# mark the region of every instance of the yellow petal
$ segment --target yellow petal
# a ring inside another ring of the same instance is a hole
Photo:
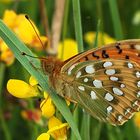
[[[5,42],[3,41],[1,41],[0,46],[0,50],[1,52],[9,50],[9,49]]]
[[[19,15],[17,16],[19,17],[17,17],[15,22],[16,28],[14,28],[15,33],[16,33],[23,42],[27,44],[31,44],[31,43],[33,39],[35,35],[36,37],[36,35],[29,22],[25,17],[25,15],[21,14]],[[33,24],[37,32],[38,32],[38,31],[34,24]]]
[[[34,86],[38,84],[38,82],[32,75],[29,79],[29,81],[30,85]]]
[[[36,139],[39,140],[49,140],[50,139],[50,135],[47,133],[43,133]]]
[[[40,36],[39,38],[36,36],[34,36],[34,39],[33,37],[32,41],[30,45],[31,47],[36,49],[37,50],[43,50],[45,46],[45,44],[46,44],[48,40],[47,37],[43,36]],[[42,46],[43,43],[44,47]],[[41,40],[41,42],[39,41]],[[42,44],[40,43],[42,42]],[[40,40],[39,39],[40,37]]]
[[[60,120],[53,116],[53,117],[50,118],[48,124],[49,129],[48,133],[51,134],[52,137],[56,140],[66,140],[67,138],[67,134],[68,124],[66,123],[62,123]]]
[[[12,2],[15,2],[15,0],[0,0],[0,2],[8,4]]]
[[[49,97],[45,99],[41,102],[40,106],[42,113],[42,115],[48,118],[49,118],[53,116],[55,112],[55,106],[54,106],[50,97]]]
[[[46,92],[44,92],[44,98],[47,99],[49,98],[49,94]]]
[[[103,38],[104,36],[104,43],[107,44],[115,42],[116,40],[108,35],[109,34],[104,34]]]
[[[134,118],[134,122],[137,127],[140,128],[140,112],[136,112],[138,113],[135,113]]]
[[[12,51],[8,49],[7,51],[3,51],[1,54],[1,61],[5,62],[8,66],[12,64],[13,64],[13,63],[15,59],[15,58],[12,52],[10,52]]]
[[[104,44],[108,44],[116,41],[114,40],[116,39],[114,39],[105,33],[103,33],[99,32],[98,35],[98,46],[100,46]],[[87,32],[84,36],[84,40],[90,45],[93,45],[96,35],[96,32],[89,31],[91,32]]]
[[[17,16],[15,12],[11,10],[6,10],[4,14],[3,20],[5,24],[11,28],[13,28],[15,25],[15,20]]]
[[[87,32],[84,36],[85,41],[89,44],[93,44],[96,34],[95,32]]]
[[[75,41],[71,39],[68,39],[64,40],[64,43],[60,43],[58,47],[58,58],[64,60],[65,60],[77,54],[78,54],[78,49],[76,41]],[[64,50],[63,48],[64,46]]]
[[[7,84],[7,88],[9,92],[10,93],[14,96],[20,98],[28,98],[37,96],[38,94],[37,90],[25,82],[21,80],[10,79]]]

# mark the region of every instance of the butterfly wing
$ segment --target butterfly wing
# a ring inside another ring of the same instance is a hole
[[[97,49],[93,49],[75,56],[65,61],[63,67],[61,68],[61,72],[69,77],[72,77],[73,80],[67,89],[73,89],[71,95],[72,100],[74,100],[88,112],[93,116],[98,119],[116,125],[120,125],[122,124],[133,116],[134,112],[139,110],[140,101],[139,103],[140,91],[139,92],[140,84],[140,40],[129,40],[127,41],[122,41],[107,45],[104,47]]]
[[[72,100],[74,100],[88,112],[93,116],[98,119],[104,121],[110,122],[112,124],[116,125],[120,125],[124,123],[126,121],[131,118],[134,113],[135,112],[139,110],[140,104],[140,67],[137,63],[133,61],[129,61],[112,59],[107,59],[105,60],[94,61],[84,62],[79,63],[71,70],[71,74],[70,76],[74,77],[74,79],[71,86],[74,88],[74,92],[71,96]]]
[[[97,60],[109,58],[120,59],[127,59],[135,61],[140,64],[140,39],[133,39],[135,40],[131,40],[119,41],[115,43],[109,44],[96,49],[92,49],[85,52],[79,54],[65,61],[61,71],[66,71],[71,66],[77,63],[82,62],[93,60]]]

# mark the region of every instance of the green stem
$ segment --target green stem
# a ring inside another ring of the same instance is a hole
[[[37,138],[38,134],[38,126],[34,123],[31,124],[31,129],[32,135],[31,136],[31,140],[35,140]]]
[[[5,120],[3,115],[2,104],[2,92],[4,80],[5,67],[6,68],[5,64],[0,62],[0,116],[1,126],[3,130],[5,136],[5,140],[11,140],[12,139],[10,134]]]
[[[107,125],[108,133],[108,139],[111,140],[115,140],[115,138],[112,132],[112,125],[111,127],[108,123]]]
[[[80,134],[81,132],[81,137],[85,140],[90,140],[90,115],[86,113],[83,113],[82,123],[81,128]]]
[[[12,140],[11,136],[8,129],[6,122],[4,118],[2,110],[0,108],[0,116],[1,126],[3,130],[5,136],[5,140]]]
[[[69,6],[70,0],[66,0],[65,5],[65,12],[64,16],[63,25],[62,38],[62,43],[63,41],[62,49],[61,58],[63,61],[64,51],[64,41],[66,36],[67,30],[67,25],[69,10]]]
[[[84,51],[83,44],[82,30],[81,23],[81,18],[80,9],[80,5],[79,0],[72,0],[73,7],[73,11],[74,21],[75,29],[76,39],[78,44],[78,48],[79,52],[83,52]]]
[[[79,110],[78,106],[77,106],[74,111],[73,115],[75,122],[77,125],[78,127],[79,125],[78,126],[79,122]],[[75,140],[76,138],[74,134],[75,133],[71,133],[71,137],[70,140]]]
[[[0,97],[2,97],[2,91],[4,78],[5,68],[6,67],[4,63],[0,62]]]
[[[112,19],[115,33],[115,36],[117,40],[123,39],[123,35],[122,30],[120,18],[119,14],[116,0],[110,0],[108,1],[109,3],[111,14]]]
[[[31,123],[30,125],[29,123],[31,130],[31,140],[37,139],[36,138],[38,135],[38,125],[35,123]],[[34,109],[35,107],[34,108],[34,103],[32,99],[29,99],[28,102],[29,109]]]
[[[103,36],[104,32],[104,28],[103,24],[104,26],[103,13],[102,0],[97,0],[96,3],[97,8],[97,12],[99,20],[98,21],[98,25],[96,26],[100,26],[96,28],[100,28],[96,30],[98,30],[98,33],[100,31],[102,33],[101,38],[101,43],[104,44],[104,37]],[[100,30],[99,31],[99,29],[100,29]]]
[[[99,122],[97,126],[96,133],[96,135],[95,140],[100,140],[101,131],[103,123],[101,122]]]
[[[98,20],[97,28],[96,33],[95,40],[94,38],[94,43],[93,47],[96,48],[98,45],[98,35],[100,31],[100,20]]]

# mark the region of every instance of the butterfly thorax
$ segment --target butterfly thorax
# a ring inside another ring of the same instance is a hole
[[[72,86],[70,86],[72,83],[72,79],[73,81],[72,77],[68,77],[66,74],[62,73],[61,74],[61,69],[64,64],[64,62],[60,60],[53,57],[49,57],[42,59],[42,61],[41,62],[44,73],[48,75],[49,77],[49,83],[56,91],[59,95],[68,99],[70,99],[70,91],[71,91],[73,90],[69,88]]]
[[[59,89],[56,87],[60,87],[59,86],[63,88],[62,85],[63,85],[62,80],[62,78],[60,74],[61,67],[63,66],[63,62],[60,60],[54,57],[49,56],[49,57],[42,59],[41,62],[44,73],[49,76],[49,82],[52,87],[58,92],[59,92]]]

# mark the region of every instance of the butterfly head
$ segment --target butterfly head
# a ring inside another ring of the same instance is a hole
[[[49,57],[41,59],[41,62],[44,73],[48,75],[52,75],[54,71],[55,71],[61,67],[62,62],[54,57],[49,56]]]

